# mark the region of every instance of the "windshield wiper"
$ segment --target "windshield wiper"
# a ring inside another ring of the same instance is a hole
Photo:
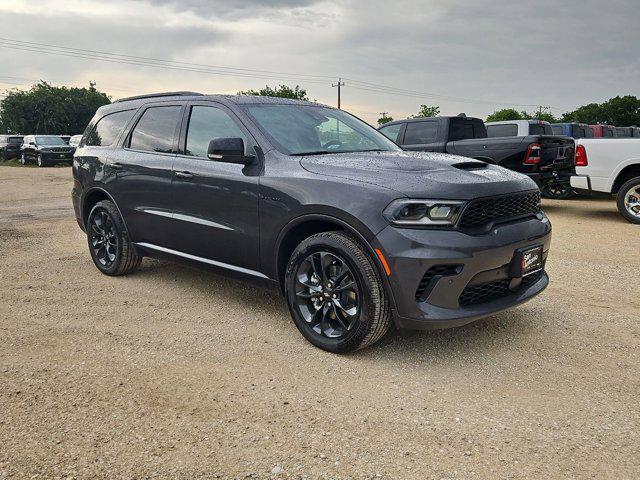
[[[323,150],[319,150],[317,151],[302,152],[289,154],[292,156],[298,156],[315,155],[319,155],[335,153],[340,153],[338,152],[334,152]]]

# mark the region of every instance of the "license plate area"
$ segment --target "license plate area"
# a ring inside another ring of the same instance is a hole
[[[536,246],[528,247],[516,250],[511,264],[510,273],[511,277],[519,278],[528,276],[536,273],[542,270],[543,266],[543,247],[540,245]]]

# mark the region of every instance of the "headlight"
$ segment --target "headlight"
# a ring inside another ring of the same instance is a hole
[[[459,201],[425,200],[399,199],[392,202],[383,212],[384,217],[392,224],[404,226],[453,226],[457,221],[465,202]]]

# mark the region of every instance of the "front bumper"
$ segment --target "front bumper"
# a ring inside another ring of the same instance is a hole
[[[404,229],[388,226],[374,238],[374,246],[383,252],[390,267],[389,286],[394,299],[396,324],[399,328],[416,329],[448,328],[462,325],[523,303],[539,293],[548,285],[549,279],[544,271],[528,278],[523,284],[521,278],[511,277],[511,268],[516,250],[536,246],[543,246],[543,260],[546,261],[551,239],[551,224],[545,215],[540,217],[494,227],[489,233],[475,236],[449,230]],[[424,296],[417,298],[417,291],[421,281],[432,266],[457,265],[457,273],[432,279]],[[475,302],[468,302],[468,292],[475,287],[491,289],[494,284],[508,287],[505,294]]]

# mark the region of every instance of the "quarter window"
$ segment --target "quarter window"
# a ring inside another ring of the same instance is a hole
[[[132,132],[129,146],[131,149],[162,153],[171,153],[176,129],[178,123],[180,119],[181,106],[162,106],[158,107],[150,107],[145,111]]]
[[[221,138],[238,137],[243,139],[245,144],[245,149],[247,146],[247,141],[243,132],[230,116],[220,108],[203,106],[194,106],[191,110],[186,141],[186,150],[184,154],[199,157],[206,157],[209,143],[212,139]]]
[[[85,144],[89,146],[109,146],[113,144],[117,137],[133,114],[133,110],[128,110],[106,115],[99,120],[87,138],[86,143]]]
[[[412,145],[432,143],[437,140],[438,125],[436,122],[428,121],[422,122],[412,122],[407,124],[405,132],[403,144]]]

